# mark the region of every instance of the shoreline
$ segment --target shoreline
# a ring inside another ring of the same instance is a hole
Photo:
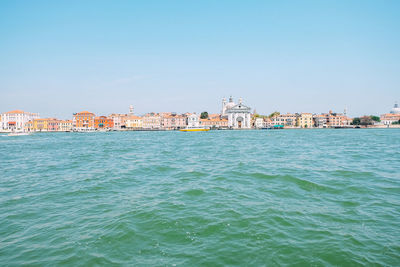
[[[273,129],[275,128],[263,128],[241,129],[210,129],[210,131],[270,131],[293,130],[335,130],[354,129],[358,130],[359,129],[400,129],[400,125],[395,126],[391,125],[389,128],[388,126],[382,127],[341,127],[333,128],[335,127],[325,128],[295,128],[293,127]],[[84,132],[70,131],[33,131],[27,133],[98,133],[121,132],[171,132],[178,131],[181,129],[124,129],[120,130],[98,131],[97,130]],[[7,131],[0,131],[0,134],[7,134],[13,132]]]

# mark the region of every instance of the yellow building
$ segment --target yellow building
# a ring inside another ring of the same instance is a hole
[[[48,125],[49,119],[34,119],[33,121],[32,130],[35,131],[48,131]]]
[[[59,131],[61,121],[55,118],[41,118],[39,119],[34,119],[29,121],[25,123],[25,130],[28,131],[40,132],[43,131]]]
[[[313,115],[310,113],[300,113],[302,114],[297,114],[296,122],[296,126],[300,127],[301,128],[312,128],[313,126]]]
[[[137,116],[131,115],[127,121],[126,119],[125,125],[126,123],[126,128],[142,128],[143,126],[143,122],[142,118]]]

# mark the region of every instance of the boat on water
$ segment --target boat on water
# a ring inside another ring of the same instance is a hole
[[[180,131],[185,132],[200,132],[207,131],[211,130],[209,128],[199,127],[185,127],[187,128],[180,129]]]
[[[84,128],[75,128],[74,127],[73,132],[84,133],[92,132],[96,132],[96,129],[94,128],[86,128],[82,127]]]
[[[96,131],[101,132],[109,132],[112,130],[110,129],[99,129]]]
[[[24,136],[31,135],[31,133],[29,132],[12,132],[7,135],[9,136]]]

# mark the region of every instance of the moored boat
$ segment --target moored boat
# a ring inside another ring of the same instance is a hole
[[[74,127],[73,132],[85,133],[94,132],[97,130],[94,128],[87,128],[81,127],[83,128],[75,128]]]
[[[13,133],[9,133],[8,136],[24,136],[32,134],[29,132],[11,132]]]
[[[187,128],[180,129],[180,131],[185,132],[194,132],[207,131],[211,130],[209,128],[197,127],[185,127]]]
[[[112,130],[110,129],[99,129],[96,131],[101,132],[109,132]]]

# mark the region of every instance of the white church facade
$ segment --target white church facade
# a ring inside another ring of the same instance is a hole
[[[227,103],[225,97],[222,102],[222,109],[221,116],[226,118],[227,116],[228,120],[228,127],[232,129],[250,129],[251,127],[251,108],[247,106],[243,105],[241,97],[239,100],[238,104],[235,104],[232,98],[233,97],[230,97],[228,102]]]
[[[190,128],[194,128],[199,127],[199,117],[195,112],[194,114],[190,114],[187,118],[187,126]]]

